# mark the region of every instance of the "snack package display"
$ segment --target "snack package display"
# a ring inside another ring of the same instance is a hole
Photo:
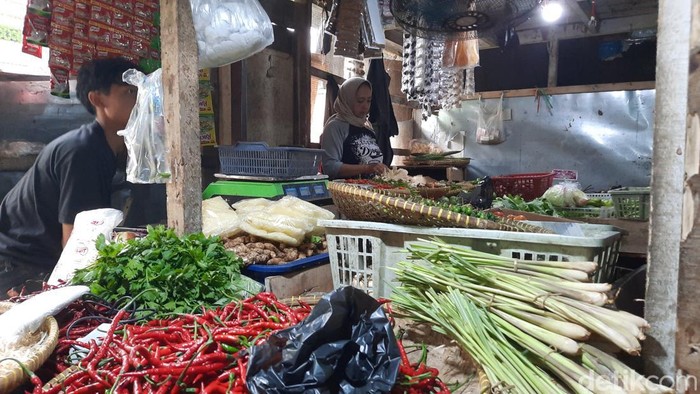
[[[273,43],[274,39],[272,23],[265,11],[257,0],[226,0],[222,1],[208,0],[190,0],[199,54],[199,68],[213,68],[239,61],[256,53]]]
[[[163,93],[161,80],[162,68],[146,76],[138,70],[131,69],[124,72],[123,78],[125,82],[138,87],[137,101],[125,129],[118,132],[118,135],[123,136],[128,150],[128,156],[126,172],[128,181],[134,183],[165,183],[169,181],[171,176],[167,155],[167,149],[164,126],[163,101]]]

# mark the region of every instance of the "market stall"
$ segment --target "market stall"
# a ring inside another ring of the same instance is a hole
[[[77,261],[38,293],[18,295],[2,305],[0,347],[0,392],[70,393],[77,392],[289,392],[306,390],[404,392],[673,392],[628,366],[641,353],[650,323],[616,303],[617,289],[610,283],[624,275],[617,263],[621,252],[647,254],[630,246],[630,233],[641,234],[653,213],[650,188],[612,188],[587,194],[577,185],[548,172],[492,172],[467,181],[471,159],[465,149],[450,151],[445,144],[433,144],[428,151],[410,151],[408,161],[378,176],[330,179],[318,171],[323,151],[306,147],[276,147],[266,142],[235,142],[217,147],[219,165],[213,182],[202,182],[201,139],[198,61],[216,58],[217,50],[204,57],[189,2],[161,2],[164,120],[170,168],[155,172],[168,183],[168,225],[125,229],[114,226],[82,242],[96,254]],[[428,70],[439,70],[437,63],[420,64],[419,56],[443,51],[411,30],[404,39],[411,44],[402,52],[411,76],[401,83],[408,98],[420,104],[420,116],[429,118],[433,109],[455,106],[471,84],[475,59],[466,57],[463,71],[431,80]],[[337,34],[346,38],[335,50],[356,58],[356,40],[369,44],[361,56],[370,56],[380,40],[362,29],[365,38],[350,37],[361,24],[367,30],[373,21],[344,19],[361,1],[346,1],[336,12]],[[475,136],[479,144],[492,147],[505,141],[502,127],[479,124]],[[461,169],[460,176],[435,179],[422,170]],[[474,56],[474,36],[450,44]]]

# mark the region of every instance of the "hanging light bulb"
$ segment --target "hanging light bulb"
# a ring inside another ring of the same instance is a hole
[[[547,22],[554,22],[558,20],[562,16],[563,12],[563,8],[558,1],[550,0],[545,0],[541,10],[543,20]]]

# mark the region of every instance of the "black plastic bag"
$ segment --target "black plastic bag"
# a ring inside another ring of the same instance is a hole
[[[379,302],[360,290],[347,286],[326,294],[314,308],[308,318],[298,325],[274,334],[262,345],[251,347],[247,375],[247,388],[252,394],[280,393],[388,393],[395,384],[400,362],[400,356],[393,330]]]

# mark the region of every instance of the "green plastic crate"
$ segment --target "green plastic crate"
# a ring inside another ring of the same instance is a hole
[[[646,220],[649,218],[650,202],[650,187],[626,187],[610,190],[609,193],[612,197],[615,210],[615,216],[620,219],[641,220]]]

